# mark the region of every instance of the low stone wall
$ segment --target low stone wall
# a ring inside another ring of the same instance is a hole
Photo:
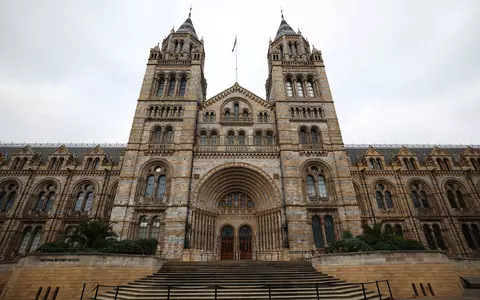
[[[149,256],[129,255],[95,254],[61,255],[43,254],[35,254],[21,258],[11,273],[10,278],[0,298],[2,300],[16,299],[20,300],[35,299],[39,287],[43,287],[42,298],[47,288],[51,287],[50,297],[52,297],[53,291],[56,287],[60,287],[57,300],[65,300],[80,299],[83,284],[87,283],[83,299],[89,299],[93,294],[92,290],[97,284],[108,285],[122,285],[153,273],[160,269],[163,264],[163,259]]]
[[[477,259],[465,258],[450,258],[450,262],[455,268],[456,274],[460,277],[465,276],[476,277],[480,277],[480,259],[476,258]]]
[[[16,262],[12,263],[7,263],[3,262],[5,263],[0,263],[0,296],[4,288],[9,279],[13,269],[16,265]]]
[[[440,297],[460,297],[463,293],[463,288],[459,281],[456,265],[452,264],[447,256],[438,251],[381,251],[377,252],[364,252],[340,254],[326,254],[312,258],[312,264],[318,271],[354,283],[366,282],[389,279],[392,294],[395,298]],[[387,285],[381,282],[380,286],[382,294],[388,295]],[[367,286],[370,290],[376,290],[375,283]],[[419,296],[415,295],[413,284],[414,284]]]

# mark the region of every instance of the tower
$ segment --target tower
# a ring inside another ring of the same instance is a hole
[[[151,49],[139,97],[119,179],[120,183],[114,203],[111,219],[114,223],[114,230],[123,238],[147,238],[161,232],[159,249],[165,258],[178,258],[181,254],[184,245],[185,221],[190,194],[194,134],[196,125],[197,105],[206,97],[206,82],[203,71],[205,55],[203,40],[198,38],[192,22],[190,11],[188,18],[176,31],[172,29],[169,35],[159,44]]]
[[[335,109],[326,74],[321,52],[314,47],[310,47],[308,40],[304,38],[300,31],[295,32],[285,20],[282,12],[282,19],[274,40],[269,42],[268,55],[268,64],[269,72],[266,84],[267,100],[274,104],[284,190],[285,204],[290,244],[290,249],[311,249],[310,241],[314,240],[316,248],[322,248],[332,242],[335,238],[332,232],[340,233],[344,230],[349,230],[356,234],[360,233],[360,214],[356,201],[348,162]]]

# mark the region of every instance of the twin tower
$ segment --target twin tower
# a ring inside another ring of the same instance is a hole
[[[115,231],[123,238],[137,238],[152,237],[159,239],[162,256],[168,259],[196,260],[205,255],[220,259],[249,259],[260,253],[269,253],[281,259],[287,259],[299,251],[325,247],[339,237],[344,229],[357,234],[360,227],[360,215],[347,159],[321,53],[310,45],[300,32],[295,32],[283,18],[274,39],[268,46],[268,74],[265,100],[236,83],[208,100],[206,96],[207,83],[204,74],[205,51],[203,38],[199,40],[190,16],[176,31],[171,31],[161,44],[151,49],[124,158],[111,216]]]

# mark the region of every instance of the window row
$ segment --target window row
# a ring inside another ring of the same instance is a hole
[[[253,137],[253,142],[255,146],[272,146],[275,144],[273,132],[269,131],[265,132],[261,131],[256,131]],[[210,145],[211,146],[216,146],[220,144],[219,134],[215,131],[206,132],[208,131],[201,131],[199,138],[199,145],[204,146]],[[226,145],[230,146],[237,145],[248,145],[246,133],[243,131],[236,133],[233,131],[228,131],[226,137]]]
[[[312,119],[324,118],[325,114],[324,110],[320,107],[290,107],[290,116],[291,118]]]
[[[182,97],[185,96],[187,87],[187,80],[186,75],[178,76],[172,75],[168,77],[162,77],[158,79],[157,84],[156,97],[167,97],[178,96]]]
[[[181,106],[149,106],[147,110],[147,116],[150,117],[161,117],[165,118],[170,117],[180,117],[184,114],[183,107]]]
[[[155,126],[152,130],[150,141],[151,144],[157,144],[155,145],[162,144],[169,144],[173,143],[173,128],[170,126],[165,126],[163,127],[159,126]]]
[[[293,79],[289,77],[285,80],[285,85],[287,97],[294,97],[294,94],[295,95],[300,98],[305,97],[304,89],[308,92],[305,94],[309,97],[315,97],[315,93],[314,82],[312,78],[310,78],[306,80],[304,80],[300,77]]]
[[[249,212],[253,212],[254,208],[254,204],[252,200],[248,199],[246,195],[242,193],[231,193],[226,196],[223,200],[219,201],[218,208],[219,212],[224,213],[232,213]]]
[[[414,182],[409,187],[407,191],[409,194],[411,202],[414,208],[421,209],[431,209],[432,207],[431,201],[432,195],[424,184],[419,182]],[[377,183],[375,186],[375,198],[378,209],[382,210],[395,208],[394,202],[395,196],[393,193],[393,189],[390,185],[383,183]],[[465,199],[465,193],[460,185],[454,182],[450,182],[445,185],[446,194],[449,204],[452,209],[468,209]]]
[[[246,121],[249,120],[249,109],[247,108],[240,109],[240,105],[236,102],[233,106],[233,111],[229,108],[225,108],[224,113],[224,120],[228,121],[237,120],[242,120]]]

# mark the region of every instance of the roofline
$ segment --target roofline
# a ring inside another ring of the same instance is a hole
[[[357,149],[366,148],[370,148],[370,147],[382,149],[380,148],[404,148],[402,147],[409,148],[420,148],[424,149],[435,148],[435,147],[440,148],[452,149],[457,148],[465,148],[469,147],[474,148],[480,148],[480,145],[468,144],[344,144],[345,148],[359,148]]]
[[[104,148],[126,148],[128,144],[124,143],[89,143],[85,142],[75,143],[72,142],[68,143],[37,143],[39,142],[31,143],[24,142],[22,143],[13,143],[15,142],[8,143],[0,142],[0,147],[8,147],[15,148],[29,146],[33,148],[44,148],[59,147],[63,145],[69,148],[93,148],[97,146]]]

